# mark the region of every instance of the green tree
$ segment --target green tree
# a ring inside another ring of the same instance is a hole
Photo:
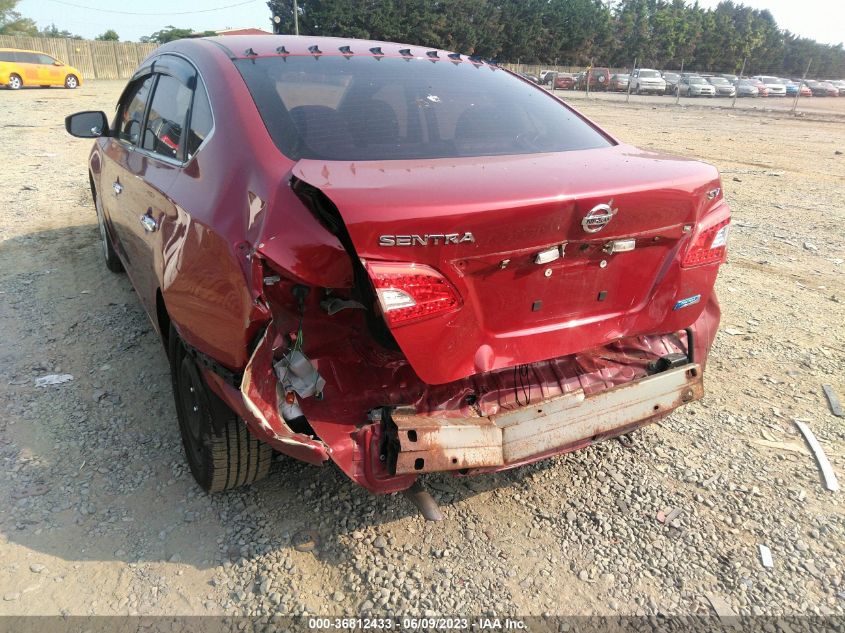
[[[103,41],[119,41],[119,36],[117,32],[112,29],[108,29],[103,33],[96,37],[96,40]]]
[[[15,9],[20,0],[0,0],[0,35],[37,35],[38,31],[37,26],[33,20],[27,18],[23,18]]]
[[[49,38],[59,38],[82,39],[82,37],[64,29],[60,30],[54,23],[37,33],[41,36]]]
[[[189,38],[212,36],[216,35],[216,31],[210,31],[196,32],[189,28],[178,28],[172,25],[165,26],[165,28],[155,32],[149,36],[144,36],[140,38],[140,42],[150,42],[159,44],[163,44],[175,40]]]

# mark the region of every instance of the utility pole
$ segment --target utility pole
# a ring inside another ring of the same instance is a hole
[[[744,70],[746,65],[747,58],[744,58],[742,66],[736,88],[734,98],[732,104],[732,108],[735,107],[736,102],[738,97],[739,89],[739,82],[741,81],[744,74]],[[800,88],[799,91],[800,93]]]
[[[630,95],[631,89],[631,81],[633,77],[633,73],[637,66],[637,59],[635,56],[633,66],[629,75],[628,85],[627,88],[626,103],[629,102]]]
[[[299,36],[298,8],[298,0],[293,0],[294,25],[295,29],[295,35]]]
[[[682,78],[684,65],[684,59],[682,59],[681,64],[678,81],[676,88],[676,106],[679,102],[680,96],[680,83]]]
[[[591,58],[589,66],[585,75],[586,88],[585,91],[585,97],[589,97],[590,80],[592,75],[593,63],[593,58]]]
[[[804,82],[809,71],[812,60],[812,58],[810,58],[806,69],[803,75],[797,91],[793,105],[791,111],[793,115],[795,114],[798,101],[799,97],[800,97],[801,89],[804,84]]]

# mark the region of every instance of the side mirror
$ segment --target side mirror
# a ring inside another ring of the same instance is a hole
[[[103,111],[84,111],[67,116],[65,120],[66,130],[70,135],[81,138],[95,138],[105,136],[109,136],[109,128],[107,116]]]
[[[53,62],[54,67],[55,66],[57,66],[60,67],[65,65],[61,62],[56,60],[56,61]]]

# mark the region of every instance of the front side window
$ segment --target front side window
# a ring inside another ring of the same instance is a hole
[[[44,54],[38,54],[38,63],[44,65],[52,65],[57,61],[48,55]]]
[[[160,75],[148,114],[143,141],[142,148],[172,159],[183,160],[183,151],[181,140],[191,102],[191,90],[176,78],[169,75]]]
[[[422,159],[555,152],[611,146],[612,142],[591,125],[545,91],[525,83],[504,70],[471,63],[371,57],[292,57],[282,58],[270,57],[235,61],[251,93],[271,137],[282,152],[293,159],[306,158],[333,160],[379,160]]]
[[[125,99],[119,107],[117,122],[117,138],[133,145],[139,145],[141,137],[141,130],[145,112],[155,78],[152,74],[144,79],[139,79],[136,83],[128,92]]]

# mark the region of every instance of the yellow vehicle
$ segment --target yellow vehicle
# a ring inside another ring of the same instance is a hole
[[[24,86],[63,86],[73,90],[82,84],[82,77],[79,70],[60,61],[45,53],[33,51],[5,48],[0,48],[0,85],[5,85],[14,90],[20,89]]]

